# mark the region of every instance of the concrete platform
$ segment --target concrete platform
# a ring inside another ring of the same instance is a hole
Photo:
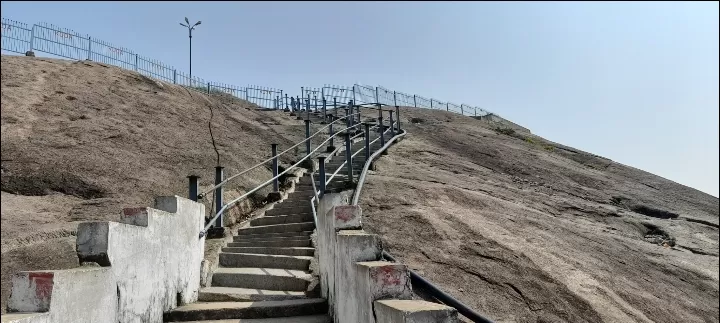
[[[277,255],[300,256],[307,256],[311,257],[314,255],[315,249],[310,247],[226,247],[222,248],[222,252],[233,253],[245,253],[256,254]]]
[[[302,270],[294,270],[270,268],[217,268],[212,277],[212,286],[223,287],[232,287],[284,291],[305,291],[312,278],[311,274]]]
[[[327,312],[327,301],[323,299],[300,299],[296,300],[272,301],[246,302],[209,302],[195,303],[179,307],[164,314],[164,322],[176,322],[206,320],[213,320],[271,318],[283,317],[287,323],[287,317],[317,314],[323,314]]]
[[[304,291],[280,291],[242,288],[224,287],[207,287],[200,289],[198,301],[201,302],[219,302],[238,301],[242,302],[255,301],[274,301],[307,298]]]
[[[273,255],[266,254],[232,253],[223,252],[219,254],[219,265],[226,267],[246,267],[269,268],[300,270],[307,270],[313,257],[303,256]]]

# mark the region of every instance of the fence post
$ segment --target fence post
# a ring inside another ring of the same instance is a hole
[[[310,120],[308,119],[305,120],[305,128],[306,136],[305,134],[306,142],[306,154],[309,155],[310,155],[311,149],[311,144],[309,139],[308,139],[310,136]]]
[[[394,105],[397,106],[396,91],[393,91],[393,95]]]
[[[449,102],[446,102],[446,111],[450,112],[449,111]]]
[[[329,115],[330,118],[329,123],[330,121],[329,128],[329,133],[328,133],[330,138],[328,147],[327,148],[327,152],[330,152],[334,150],[335,149],[334,144],[334,140],[333,123],[335,118],[334,115]]]
[[[319,158],[318,156],[319,162],[319,180],[320,178],[319,187],[320,191],[319,193],[319,197],[323,197],[324,193],[326,190],[326,180],[325,161],[326,157],[324,156],[320,156]]]
[[[326,100],[324,97],[322,100],[322,106],[323,118],[323,122],[327,122],[326,102]]]
[[[138,71],[138,54],[135,54],[135,71]]]
[[[188,199],[192,200],[192,201],[196,202],[198,201],[199,181],[198,183],[199,176],[194,175],[190,175],[189,177],[188,175],[189,183],[189,192]]]
[[[350,125],[349,108],[347,106],[344,109],[345,111],[346,127],[350,127],[352,125]],[[348,129],[347,131],[349,131]]]
[[[310,98],[306,99],[306,110],[307,118],[309,121],[310,117],[310,99],[308,99]]]
[[[356,99],[355,86],[355,85],[352,86],[352,92],[353,100],[355,103]]]
[[[215,208],[216,206],[215,214],[219,213],[223,206],[223,186],[216,188],[215,193]],[[215,170],[215,185],[220,184],[223,180],[223,166],[216,166]],[[222,227],[223,221],[223,217],[222,213],[217,219],[215,223],[215,227],[218,228]]]
[[[88,36],[88,43],[89,41],[88,48],[88,55],[87,60],[91,60],[91,45],[92,43],[91,36]]]
[[[288,96],[289,95],[285,94],[285,108],[286,110],[289,109],[288,104]]]
[[[283,90],[280,90],[280,95],[278,101],[278,109],[282,109],[283,105],[282,106]]]
[[[278,165],[277,148],[277,144],[273,143],[272,145],[271,143],[271,153],[273,158],[272,163],[273,181],[273,192],[279,192],[279,179],[277,178],[278,174]]]
[[[337,98],[335,97],[333,97],[333,109],[334,109],[333,113],[336,117],[337,115]]]
[[[376,102],[374,103],[380,103],[379,100],[379,89],[376,85],[375,90],[375,100]]]
[[[474,107],[474,116],[477,117],[477,107]]]
[[[175,68],[173,71],[173,83],[176,84],[177,84],[177,71]]]
[[[317,97],[318,96],[314,95],[314,108],[315,112],[318,112],[318,102]]]
[[[368,123],[364,123],[365,129],[365,160],[366,164],[369,161],[370,157],[370,124]]]
[[[304,101],[305,98],[304,87],[301,87],[301,97]]]
[[[33,26],[31,28],[30,48],[30,52],[33,52],[33,48],[35,35],[34,36],[35,26],[37,25],[33,24]]]
[[[463,105],[462,103],[460,107],[461,109],[461,115],[464,115],[464,110]]]
[[[358,124],[361,122],[360,107],[359,105],[355,105],[355,101],[351,101],[351,106],[353,106],[355,107],[355,111],[356,117],[354,114],[353,118],[354,124]]]
[[[211,85],[208,81],[207,88],[207,93],[210,94],[211,92]]]
[[[433,109],[433,100],[431,97],[430,102],[430,109]]]
[[[382,113],[382,108],[381,110],[379,103],[378,105],[379,113],[378,122],[380,134],[381,147],[384,146],[385,142],[384,135],[384,129]]]
[[[348,182],[352,183],[353,181],[353,170],[352,159],[351,142],[350,138],[351,138],[349,130],[344,132],[346,151],[345,149],[346,155],[346,161],[348,176]]]
[[[416,95],[413,95],[413,97],[414,107],[417,108]]]
[[[390,134],[390,138],[394,137],[394,122],[393,115],[394,111],[391,110],[387,112],[389,112],[389,116]]]
[[[399,106],[396,106],[396,113],[397,133],[399,134],[401,130],[400,127],[400,113]]]

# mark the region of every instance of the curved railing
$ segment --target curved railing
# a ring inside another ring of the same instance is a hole
[[[322,148],[341,134],[354,130],[358,130],[362,124],[355,120],[356,116],[358,120],[361,115],[359,108],[370,108],[382,110],[380,105],[373,106],[369,104],[357,105],[351,103],[340,107],[348,107],[357,111],[341,117],[336,117],[330,122],[311,135],[307,135],[305,139],[278,153],[273,152],[273,156],[262,161],[244,170],[225,179],[216,180],[216,184],[193,197],[193,186],[195,186],[195,192],[197,192],[197,182],[193,183],[193,178],[191,177],[191,199],[201,199],[213,192],[213,204],[217,203],[215,208],[213,217],[209,220],[201,233],[200,237],[205,236],[208,230],[214,226],[218,226],[217,221],[227,210],[259,190],[273,183],[277,191],[279,178],[298,167],[307,160],[313,156]],[[243,175],[268,163],[273,162],[273,177],[264,182],[238,197],[226,203],[221,203],[221,199],[217,199],[217,196],[222,196],[221,189],[231,181]],[[306,144],[308,151],[305,156],[278,174],[277,165],[280,156],[289,152],[303,144]],[[314,149],[310,150],[310,141],[323,133],[326,129],[330,129],[329,136]],[[341,124],[341,120],[347,122],[344,128],[334,131],[331,126]],[[309,134],[309,122],[306,122],[306,133]],[[362,133],[353,136],[352,140],[363,134]],[[335,175],[324,183],[329,183]],[[342,169],[341,165],[338,170]]]

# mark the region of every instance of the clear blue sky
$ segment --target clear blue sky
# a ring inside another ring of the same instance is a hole
[[[2,16],[29,23],[48,22],[99,38],[187,71],[188,33],[178,24],[185,17],[203,22],[193,34],[193,74],[212,81],[238,85],[257,84],[281,89],[298,95],[300,86],[363,83],[436,99],[479,106],[525,126],[542,137],[613,159],[717,196],[719,184],[718,3],[648,2],[498,2],[16,2],[2,1]]]

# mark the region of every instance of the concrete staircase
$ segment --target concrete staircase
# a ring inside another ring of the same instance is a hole
[[[310,237],[315,227],[310,199],[315,195],[310,176],[306,175],[300,179],[293,192],[284,200],[276,204],[261,217],[251,220],[249,227],[240,229],[238,233],[219,255],[219,266],[212,275],[211,286],[200,289],[198,302],[182,306],[165,313],[164,322],[229,323],[254,322],[258,323],[289,322],[311,323],[330,322],[327,300],[317,297],[308,288],[312,280],[309,267],[315,253]],[[345,162],[344,141],[340,135],[335,144],[341,148],[326,158],[326,171],[328,178]],[[346,164],[326,187],[327,191],[343,189],[348,178]],[[365,160],[365,152],[360,152],[353,160],[353,176],[355,181],[362,170]],[[311,112],[310,120],[314,123],[322,123],[322,113]],[[353,153],[365,147],[364,139],[350,145]],[[379,140],[370,146],[371,153],[377,151],[381,146]],[[307,112],[295,112],[299,120],[307,118]],[[371,131],[371,141],[379,137],[379,131]],[[321,179],[316,175],[316,188]]]
[[[285,322],[320,323],[329,322],[326,299],[315,298],[307,288],[313,280],[308,268],[315,252],[310,237],[315,227],[310,201],[314,195],[309,175],[301,178],[295,192],[289,194],[287,199],[277,204],[262,217],[251,220],[249,227],[239,230],[233,241],[223,248],[219,256],[219,266],[212,276],[211,287],[201,288],[197,302],[179,307],[164,314],[164,322],[203,322],[207,323],[254,322],[260,323]]]

